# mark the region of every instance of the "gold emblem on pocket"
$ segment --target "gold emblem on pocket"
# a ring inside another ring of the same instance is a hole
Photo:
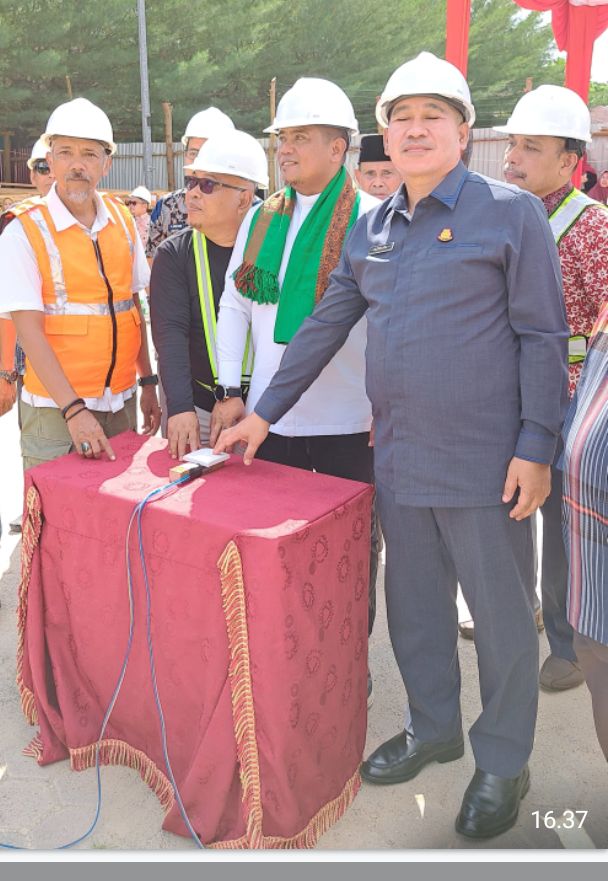
[[[451,228],[444,228],[437,236],[438,241],[443,242],[449,242],[453,240],[453,234]]]

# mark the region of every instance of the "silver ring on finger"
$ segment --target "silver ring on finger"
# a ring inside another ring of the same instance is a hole
[[[85,455],[90,452],[91,452],[92,449],[91,444],[86,441],[83,441],[80,446],[81,452]]]

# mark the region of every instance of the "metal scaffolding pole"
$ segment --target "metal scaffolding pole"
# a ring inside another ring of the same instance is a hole
[[[142,126],[143,156],[143,166],[144,183],[147,188],[151,190],[153,185],[152,143],[148,69],[145,0],[137,0],[139,44]]]

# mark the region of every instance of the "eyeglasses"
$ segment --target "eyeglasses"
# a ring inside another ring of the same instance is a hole
[[[185,186],[187,190],[193,190],[198,186],[199,190],[204,194],[209,195],[213,193],[216,189],[222,187],[239,191],[246,191],[247,187],[241,187],[225,183],[209,178],[199,178],[188,176],[185,179]]]
[[[42,162],[35,162],[33,166],[33,170],[37,173],[42,175],[46,175],[50,173],[50,168],[46,162],[40,161]]]
[[[124,204],[128,207],[134,207],[139,203],[135,200],[125,200]]]

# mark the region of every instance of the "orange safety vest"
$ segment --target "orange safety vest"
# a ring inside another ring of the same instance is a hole
[[[100,194],[112,219],[92,238],[77,224],[60,232],[56,231],[45,199],[36,205],[14,206],[16,217],[22,225],[35,255],[42,280],[42,296],[44,307],[44,327],[47,338],[75,392],[81,397],[101,397],[108,386],[114,394],[125,391],[136,383],[136,362],[141,344],[140,318],[131,291],[134,247],[136,232],[131,215],[123,205],[107,194]],[[30,394],[51,397],[27,358],[24,385]]]

